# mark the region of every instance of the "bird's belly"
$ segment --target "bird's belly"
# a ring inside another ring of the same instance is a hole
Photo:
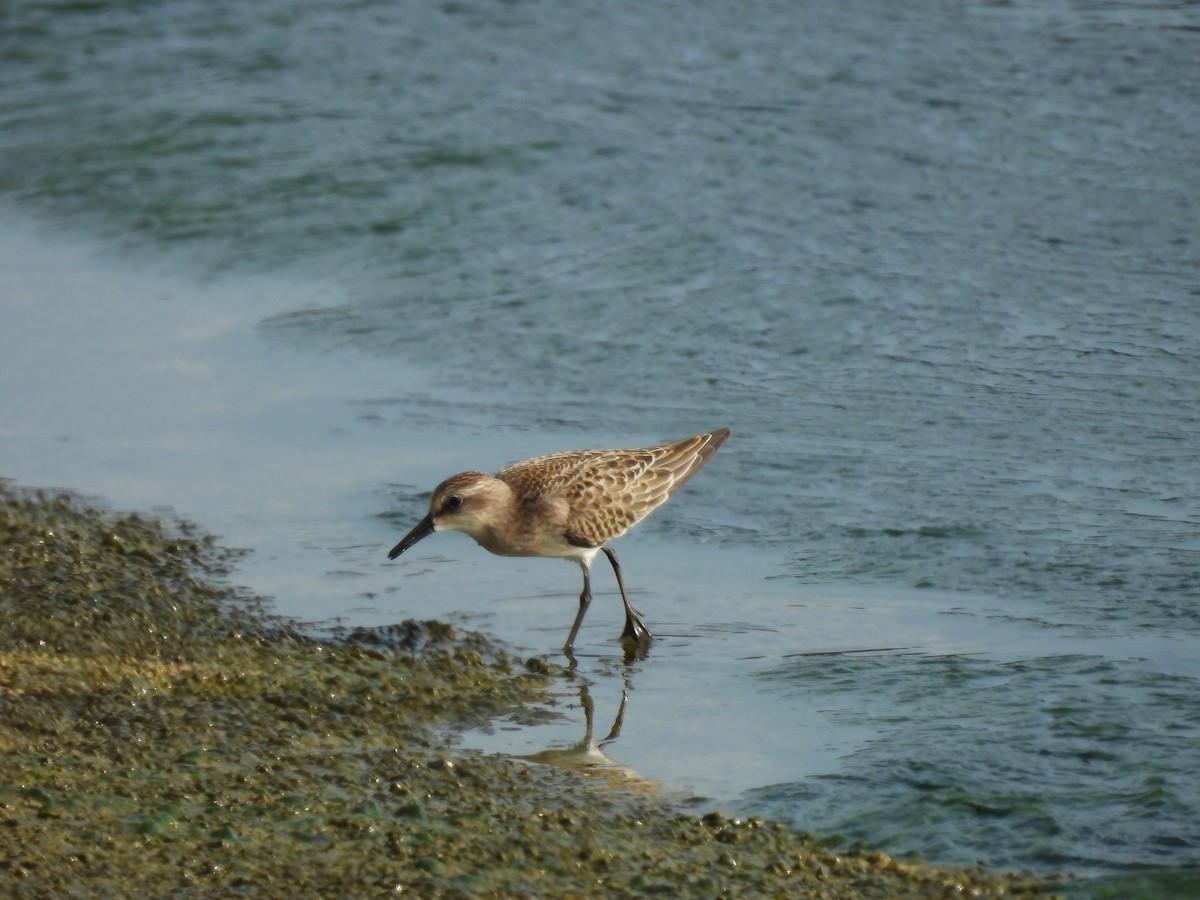
[[[491,553],[502,556],[583,559],[589,558],[597,552],[599,548],[575,546],[559,536],[552,538],[545,535],[523,535],[518,537],[501,540],[489,535],[478,540],[479,544]]]

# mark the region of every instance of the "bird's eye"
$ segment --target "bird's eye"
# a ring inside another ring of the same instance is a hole
[[[463,502],[463,498],[458,495],[454,495],[449,497],[445,504],[446,508],[453,510],[460,508]]]

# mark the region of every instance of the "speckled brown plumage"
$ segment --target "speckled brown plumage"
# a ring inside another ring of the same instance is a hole
[[[654,448],[625,450],[573,451],[540,457],[513,464],[500,471],[496,477],[510,485],[518,498],[561,496],[570,509],[564,528],[567,541],[595,547],[621,536],[666,500],[707,462],[728,436],[728,428]]]
[[[584,584],[579,611],[565,649],[569,652],[591,597],[589,567],[597,552],[604,551],[614,567],[626,612],[626,636],[648,643],[650,634],[628,602],[615,554],[606,544],[625,533],[663,503],[710,459],[730,433],[723,428],[657,447],[625,450],[582,450],[552,454],[514,463],[492,476],[473,471],[460,473],[441,483],[431,494],[429,514],[388,554],[393,559],[420,540],[437,530],[457,530],[468,534],[484,548],[499,555],[573,558],[583,569]]]

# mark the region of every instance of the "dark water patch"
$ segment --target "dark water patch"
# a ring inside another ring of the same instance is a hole
[[[1197,798],[1188,771],[1200,758],[1175,740],[1196,730],[1196,722],[1182,712],[1197,686],[1196,678],[1166,675],[1142,664],[1082,656],[1019,660],[1002,665],[982,658],[889,656],[794,659],[762,675],[784,690],[827,699],[834,720],[870,725],[876,737],[843,760],[843,772],[751,792],[750,797],[766,809],[803,808],[846,836],[914,850],[934,846],[940,858],[985,859],[1004,866],[1013,852],[1046,869],[1068,865],[1086,871],[1155,860],[1168,866],[1174,847],[1193,845],[1198,838],[1189,809]],[[1120,711],[1132,704],[1141,711],[1136,720],[1127,719]],[[842,705],[837,696],[870,697],[864,702]],[[1147,756],[1159,759],[1150,774],[1143,764]],[[1156,825],[1148,832],[1141,823],[1153,819]],[[847,811],[826,820],[836,808]]]

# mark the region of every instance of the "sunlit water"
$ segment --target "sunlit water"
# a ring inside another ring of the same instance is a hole
[[[594,707],[593,732],[612,768],[632,782],[944,862],[1097,872],[1196,867],[1200,860],[1200,610],[1200,17],[1191,4],[762,4],[439,4],[270,2],[223,8],[185,0],[151,5],[8,4],[1,19],[0,199],[3,203],[0,476],[91,490],[120,505],[167,505],[254,552],[239,576],[287,612],[326,629],[436,615],[489,631],[529,654],[555,654],[573,617],[579,572],[556,561],[494,559],[460,536],[436,536],[392,564],[384,551],[422,515],[428,489],[448,474],[566,448],[643,444],[729,424],[734,435],[701,476],[618,547],[634,600],[660,638],[647,659],[626,666],[616,645],[620,607],[602,559],[574,682],[564,683],[557,717],[467,735],[463,746],[530,755],[583,741],[585,704]]]

